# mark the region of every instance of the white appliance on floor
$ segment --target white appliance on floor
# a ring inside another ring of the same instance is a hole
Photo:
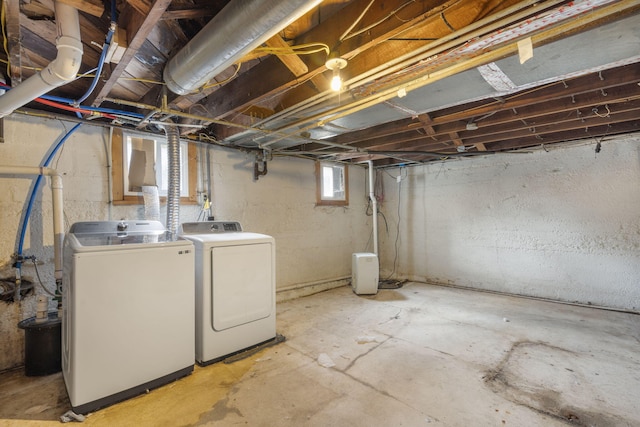
[[[271,236],[248,232],[243,232],[238,222],[209,221],[182,224],[180,233],[183,238],[191,240],[195,246],[196,269],[195,274],[196,302],[196,342],[195,346],[196,360],[201,366],[219,361],[228,356],[276,339],[275,284],[275,240]]]
[[[131,397],[191,373],[194,365],[194,247],[190,241],[172,239],[159,221],[103,221],[99,222],[82,222],[74,224],[65,238],[64,251],[62,343],[63,376],[73,410],[77,413],[86,413]]]
[[[373,253],[352,253],[352,288],[354,292],[359,295],[368,295],[377,294],[379,281],[379,264],[377,255]]]

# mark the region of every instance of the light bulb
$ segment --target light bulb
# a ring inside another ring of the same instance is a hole
[[[330,85],[331,89],[336,92],[341,90],[342,86],[342,80],[338,72],[337,73],[335,69]]]
[[[331,90],[338,92],[342,89],[342,79],[340,75],[340,69],[344,68],[347,64],[347,60],[340,58],[331,58],[327,60],[325,65],[328,69],[333,71],[333,76],[330,83]]]

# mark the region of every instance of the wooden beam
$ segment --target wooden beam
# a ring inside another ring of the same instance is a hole
[[[8,52],[9,70],[9,76],[12,86],[16,86],[22,81],[21,46],[20,21],[20,7],[19,0],[5,0],[5,17]]]
[[[132,10],[131,17],[127,26],[127,32],[129,39],[129,44],[121,60],[113,70],[107,81],[102,84],[94,98],[90,103],[94,106],[99,106],[114,86],[147,38],[149,34],[166,9],[171,4],[171,0],[155,0],[146,14],[141,14],[138,9]],[[137,2],[128,1],[129,4],[135,3],[137,7],[145,6],[147,2]]]
[[[438,11],[446,7],[444,1],[405,2],[400,0],[380,2],[379,7],[370,9],[358,27],[360,28],[372,25],[371,29],[353,37],[346,37],[340,40],[345,31],[359,16],[371,0],[355,0],[336,14],[294,41],[296,45],[311,42],[322,42],[328,45],[337,55],[349,59],[349,65],[342,71],[346,79],[365,73],[374,68],[384,67],[389,61],[409,53],[424,45],[424,41],[418,44],[404,41],[389,41],[417,28],[424,37],[435,38],[450,34],[451,30],[443,23]],[[246,107],[246,105],[258,103],[280,91],[285,91],[290,81],[282,82],[282,77],[270,72],[269,68],[272,64],[265,61],[252,69],[254,75],[240,75],[235,84],[221,88],[215,97],[211,97],[207,106],[215,118],[223,118]],[[472,1],[467,0],[453,6],[459,15],[455,18],[456,25],[468,24],[477,19],[476,15],[465,12],[465,5],[473,4],[480,8],[490,5],[498,9],[505,8],[518,1],[514,0],[503,1],[491,0]],[[311,73],[320,73],[324,71],[324,57],[320,62],[317,57],[303,58]],[[407,20],[385,19],[402,5],[403,16],[413,17]],[[301,97],[291,93],[304,90],[301,85],[294,85],[301,87],[293,88],[287,92],[287,101],[298,101]],[[297,105],[290,102],[280,105],[281,110]],[[264,76],[256,81],[255,75]]]
[[[104,14],[104,5],[102,1],[98,0],[57,0],[62,3],[66,4],[93,16],[100,17]]]
[[[309,70],[307,66],[301,58],[295,54],[293,50],[280,35],[277,34],[265,42],[266,46],[273,48],[286,50],[287,54],[277,56],[290,71],[297,77],[306,74]]]
[[[464,144],[459,135],[457,132],[451,132],[450,131],[449,136],[451,139],[451,140],[456,147],[460,146],[464,146]]]
[[[435,130],[432,124],[433,122],[429,114],[425,113],[418,116],[418,120],[422,125],[422,129],[428,134],[426,135],[432,136],[436,134]]]
[[[458,132],[465,131],[465,126],[468,121],[483,116],[488,116],[479,123],[480,129],[472,133],[481,134],[483,128],[516,121],[527,120],[557,112],[569,112],[599,104],[610,103],[640,95],[640,87],[635,83],[640,82],[640,67],[629,65],[580,77],[531,90],[525,97],[518,93],[505,97],[501,101],[485,100],[471,108],[467,104],[430,113],[430,124],[437,127],[436,136],[443,135],[453,131]],[[346,133],[330,139],[331,142],[352,145],[365,148],[379,140],[382,141],[402,132],[414,131],[424,127],[423,122],[407,118],[363,130]],[[606,99],[602,99],[601,89],[605,90],[608,95]],[[518,115],[513,114],[513,108],[517,108]]]
[[[198,7],[178,8],[174,8],[165,11],[161,18],[163,20],[193,19],[195,19],[214,16],[216,14],[221,10],[217,7],[212,6],[214,5],[205,4]]]
[[[153,6],[153,0],[126,0],[126,2],[132,9],[136,11],[143,16],[147,14],[152,10]]]

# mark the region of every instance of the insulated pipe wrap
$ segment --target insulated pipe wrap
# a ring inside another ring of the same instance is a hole
[[[180,182],[181,176],[180,165],[181,167],[180,154],[180,142],[178,130],[176,126],[168,125],[164,127],[167,138],[168,146],[168,169],[167,213],[166,226],[168,232],[175,236],[177,234],[179,226],[180,194],[181,183]]]
[[[235,0],[228,4],[180,51],[170,60],[165,69],[163,77],[169,89],[176,94],[184,95],[199,88],[252,50],[258,47],[319,3],[321,0],[283,0],[275,1],[253,0]]]

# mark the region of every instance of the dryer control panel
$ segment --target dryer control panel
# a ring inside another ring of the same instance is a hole
[[[233,221],[206,221],[204,222],[191,222],[182,224],[179,234],[187,235],[192,234],[207,234],[216,233],[237,232],[241,232],[242,228],[239,222]]]

